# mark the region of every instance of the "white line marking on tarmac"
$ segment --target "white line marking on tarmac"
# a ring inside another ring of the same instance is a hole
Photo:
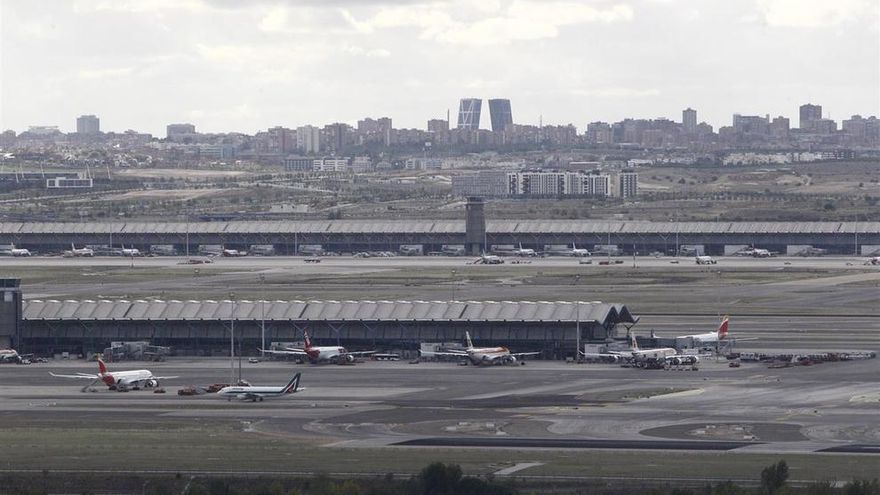
[[[528,462],[524,463],[518,463],[513,466],[497,471],[492,474],[496,475],[509,475],[513,473],[533,467],[540,466],[544,464],[540,462]]]

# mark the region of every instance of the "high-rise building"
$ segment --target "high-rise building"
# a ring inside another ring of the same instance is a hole
[[[695,133],[697,128],[697,111],[690,108],[688,108],[682,111],[682,125],[684,132],[689,133]]]
[[[513,124],[511,106],[509,99],[488,99],[492,131],[495,132],[502,132]]]
[[[427,131],[433,133],[449,131],[449,121],[442,119],[430,119],[427,123]]]
[[[99,118],[94,115],[82,115],[76,119],[76,133],[84,135],[96,135],[100,133],[100,123]]]
[[[808,104],[810,103],[799,106],[799,129],[810,129],[812,125],[811,122],[817,121],[822,119],[822,109],[821,105]]]
[[[618,177],[619,195],[620,198],[631,198],[638,195],[638,173],[630,171],[624,171],[619,173]]]
[[[169,124],[166,128],[166,137],[169,139],[179,136],[191,135],[195,134],[195,126],[192,124]]]
[[[480,123],[482,100],[474,98],[464,98],[460,100],[457,129],[475,130],[479,129]]]
[[[320,139],[321,132],[319,128],[311,125],[308,125],[297,128],[296,132],[297,148],[305,153],[316,153],[321,150]]]

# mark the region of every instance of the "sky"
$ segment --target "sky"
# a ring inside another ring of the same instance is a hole
[[[874,0],[141,0],[1,0],[0,5],[0,129],[26,130],[29,125],[57,125],[64,131],[74,130],[77,115],[97,114],[103,131],[139,130],[163,137],[167,123],[190,122],[201,132],[253,132],[271,127],[356,121],[365,117],[391,117],[395,128],[425,128],[428,118],[445,118],[448,109],[454,122],[460,97],[510,98],[516,124],[575,124],[582,133],[588,122],[665,117],[681,122],[681,110],[689,106],[713,126],[731,125],[732,114],[788,116],[796,128],[798,105],[809,102],[822,105],[825,115],[839,121],[854,114],[880,115],[880,2]],[[485,102],[481,127],[490,126]]]

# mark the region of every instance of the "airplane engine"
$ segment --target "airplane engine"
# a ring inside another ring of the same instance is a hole
[[[148,379],[150,380],[146,380],[144,386],[148,388],[154,388],[158,386],[158,380],[154,379]]]
[[[517,360],[515,356],[508,356],[506,357],[505,358],[505,364],[513,364],[517,362]]]
[[[678,365],[684,364],[681,358],[676,357],[672,359],[671,360],[671,364]]]
[[[355,361],[355,357],[353,355],[349,354],[345,355],[345,361],[351,363]]]

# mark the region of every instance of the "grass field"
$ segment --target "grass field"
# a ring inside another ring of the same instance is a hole
[[[415,474],[427,464],[437,461],[460,464],[466,474],[487,475],[519,462],[545,463],[522,472],[523,476],[577,477],[585,478],[638,476],[646,478],[717,479],[756,479],[762,468],[783,458],[789,463],[792,480],[846,480],[877,472],[880,460],[875,456],[845,455],[771,455],[730,452],[720,453],[709,452],[691,453],[652,451],[546,450],[438,448],[341,448],[318,446],[314,440],[270,436],[243,431],[241,423],[206,421],[176,422],[161,421],[157,424],[107,427],[98,420],[85,428],[17,426],[0,430],[0,444],[4,445],[0,470],[111,470],[202,472],[206,471],[328,473],[376,473]]]

